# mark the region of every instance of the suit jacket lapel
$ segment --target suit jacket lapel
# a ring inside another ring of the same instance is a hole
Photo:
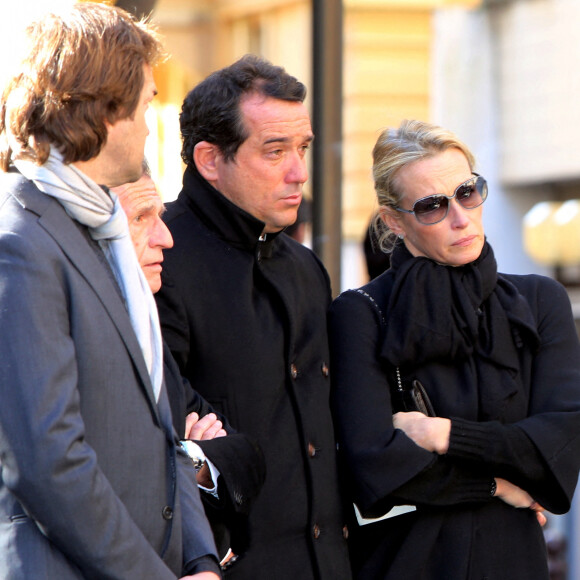
[[[19,198],[25,207],[39,215],[39,223],[55,240],[72,263],[93,289],[122,338],[139,376],[154,414],[159,421],[159,415],[150,378],[141,349],[131,324],[128,313],[118,292],[93,249],[89,247],[89,243],[64,209],[57,201],[39,192],[33,183],[24,180],[19,192]]]

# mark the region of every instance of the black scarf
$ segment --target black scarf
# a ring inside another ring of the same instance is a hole
[[[452,365],[467,364],[473,367],[474,388],[484,384],[485,389],[479,389],[483,415],[495,414],[491,408],[498,401],[508,397],[521,387],[520,381],[518,349],[525,348],[536,350],[539,344],[539,337],[529,305],[513,284],[497,273],[497,265],[491,246],[486,242],[478,259],[467,265],[458,267],[444,266],[424,257],[414,258],[402,243],[392,253],[391,265],[395,278],[386,313],[386,333],[381,355],[394,366],[421,366],[433,360]]]

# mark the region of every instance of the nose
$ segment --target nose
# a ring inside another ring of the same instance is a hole
[[[166,225],[161,218],[157,218],[153,228],[152,234],[150,238],[150,245],[153,247],[159,247],[163,249],[167,249],[172,248],[174,244],[172,236],[169,230]]]
[[[467,226],[469,222],[469,218],[467,214],[468,210],[462,207],[455,197],[450,200],[449,213],[448,217],[451,221],[452,227],[461,229]]]
[[[289,168],[287,173],[286,180],[289,183],[298,183],[302,184],[306,182],[308,178],[308,173],[307,169],[306,158],[298,153],[295,153],[291,159]]]

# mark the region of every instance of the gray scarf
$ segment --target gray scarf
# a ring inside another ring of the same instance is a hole
[[[163,353],[160,326],[155,300],[138,262],[130,236],[127,219],[116,195],[112,192],[107,193],[93,181],[72,165],[67,165],[62,162],[62,156],[53,146],[48,160],[41,167],[28,160],[15,160],[14,165],[26,178],[34,182],[41,191],[57,199],[73,219],[88,227],[91,237],[98,241],[113,271],[124,297],[131,322],[142,350],[152,383],[156,399],[158,400],[163,378]]]

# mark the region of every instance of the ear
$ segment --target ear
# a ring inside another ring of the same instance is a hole
[[[381,206],[379,209],[379,213],[382,220],[395,235],[403,234],[405,233],[400,214],[392,208],[387,206]]]
[[[194,146],[193,159],[199,172],[206,181],[213,183],[218,179],[217,164],[217,159],[220,154],[219,148],[215,145],[205,141],[201,141]]]

